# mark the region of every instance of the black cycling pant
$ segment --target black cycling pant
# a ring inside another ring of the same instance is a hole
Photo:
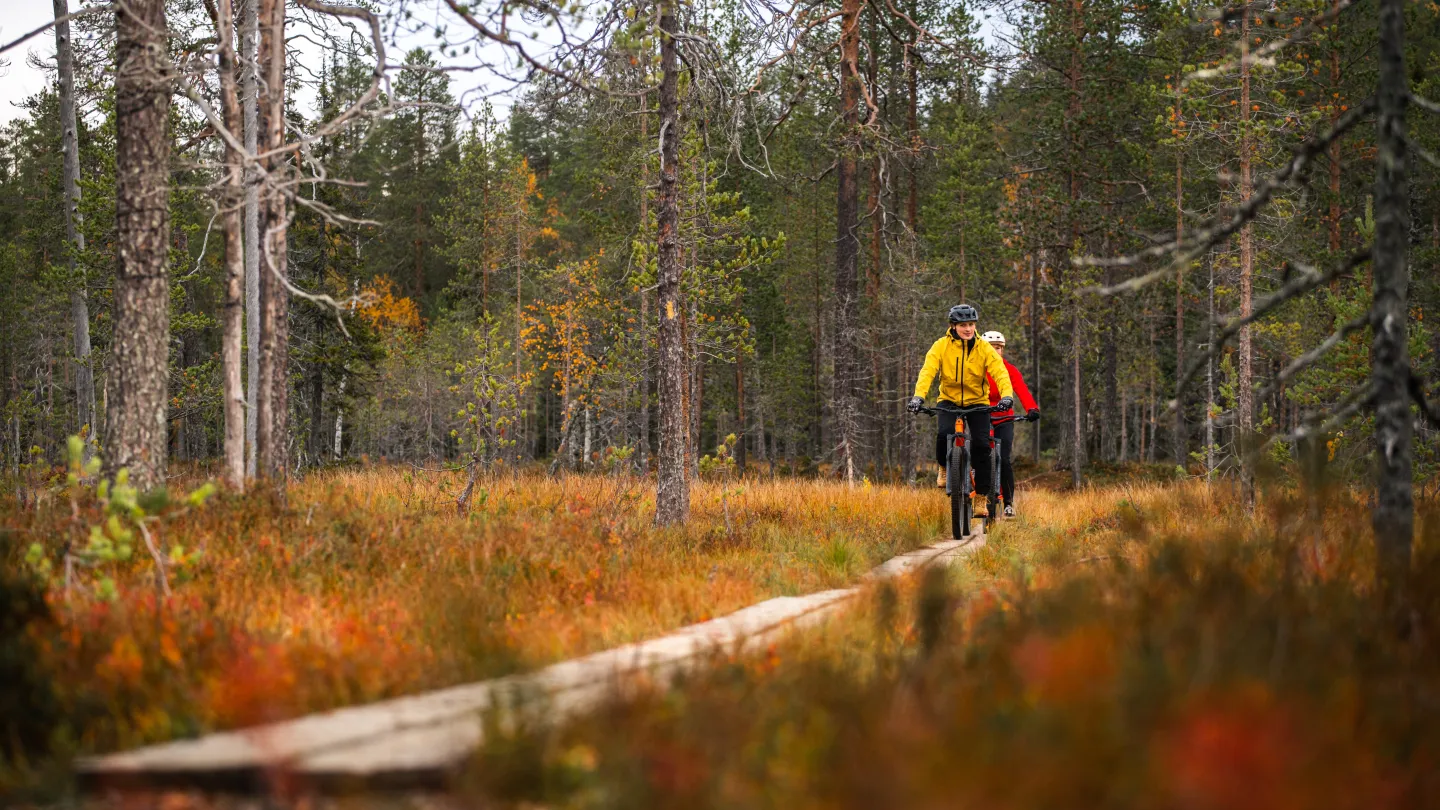
[[[1003,499],[1006,504],[1013,504],[1013,499],[1015,487],[1012,454],[1015,422],[1009,421],[994,427],[994,431],[1000,454],[1000,474]]]
[[[965,417],[965,423],[971,439],[971,465],[975,475],[976,492],[989,495],[991,483],[991,469],[989,440],[991,425],[990,413],[983,411],[969,413]],[[948,436],[955,432],[957,414],[944,409],[937,410],[936,461],[942,467],[946,466],[949,449]]]

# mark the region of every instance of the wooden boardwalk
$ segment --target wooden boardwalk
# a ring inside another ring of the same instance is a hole
[[[272,724],[166,743],[79,762],[80,783],[88,790],[174,788],[234,792],[265,792],[280,781],[318,791],[346,791],[356,789],[421,789],[441,787],[482,741],[482,713],[522,704],[538,707],[551,719],[588,711],[628,678],[666,676],[706,661],[710,653],[740,651],[767,643],[792,628],[818,622],[862,592],[863,584],[961,557],[985,545],[984,535],[977,532],[967,541],[943,541],[893,558],[868,573],[860,585],[801,596],[773,598],[717,619],[688,626],[661,637],[554,664],[537,671],[327,712]]]

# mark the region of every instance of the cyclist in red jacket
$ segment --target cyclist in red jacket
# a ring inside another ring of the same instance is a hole
[[[1013,501],[1015,484],[1012,462],[1012,450],[1014,434],[1014,421],[1008,421],[994,427],[993,432],[1000,449],[1001,486],[1004,503],[1004,516],[1014,518],[1015,512]],[[1040,411],[1018,368],[1004,358],[1005,336],[998,331],[989,331],[980,336],[1000,354],[1009,375],[1009,381],[1022,406],[1027,412],[1024,419],[1037,423],[1040,418]],[[987,373],[991,406],[999,404],[1000,394],[996,381]],[[992,419],[1014,415],[1012,409],[992,414]]]

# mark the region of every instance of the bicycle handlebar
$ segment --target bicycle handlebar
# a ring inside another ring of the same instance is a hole
[[[990,413],[994,413],[1002,410],[999,406],[983,405],[963,407],[940,407],[943,403],[937,403],[937,407],[932,408],[923,406],[919,408],[919,412],[933,416],[942,411],[964,415],[964,414],[985,412]]]
[[[917,412],[933,416],[942,411],[959,415],[984,412],[995,413],[1008,410],[997,405],[982,405],[963,407],[940,407],[943,403],[937,403],[937,407],[920,407]],[[1003,424],[1013,421],[1030,421],[1028,414],[1024,416],[1015,414],[995,424]]]

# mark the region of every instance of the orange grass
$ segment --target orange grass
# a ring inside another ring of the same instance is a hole
[[[931,490],[800,481],[699,483],[692,489],[693,519],[683,530],[653,528],[653,484],[642,479],[591,476],[498,478],[482,481],[468,516],[458,516],[452,503],[459,476],[376,467],[315,474],[291,485],[283,510],[264,498],[222,497],[157,529],[159,542],[204,551],[164,600],[153,591],[149,558],[129,563],[118,579],[120,598],[108,603],[80,589],[48,594],[59,623],[41,636],[43,664],[59,692],[74,750],[102,751],[214,729],[239,726],[517,671],[658,634],[769,598],[844,585],[887,557],[929,543],[941,534],[945,503]],[[68,503],[53,497],[26,511],[0,506],[0,526],[26,545],[39,540],[55,554],[72,529]]]

